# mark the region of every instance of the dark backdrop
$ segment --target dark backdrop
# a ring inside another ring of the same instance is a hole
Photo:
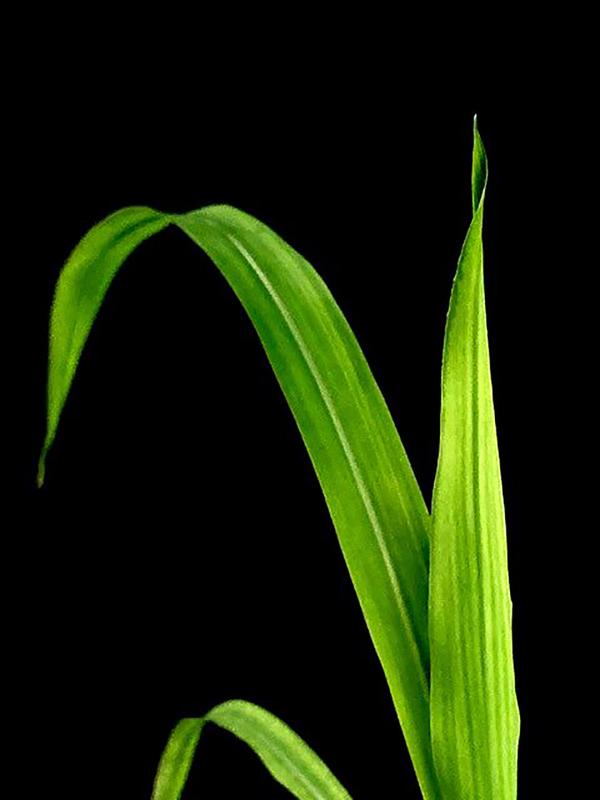
[[[569,571],[571,556],[539,545],[558,538],[563,520],[552,499],[566,490],[554,460],[567,384],[577,367],[568,349],[551,362],[558,338],[577,316],[556,276],[563,269],[572,165],[565,151],[570,90],[533,60],[520,75],[501,74],[499,85],[474,88],[468,71],[446,86],[442,58],[430,82],[385,48],[366,59],[359,49],[319,69],[294,49],[255,61],[247,54],[233,65],[225,57],[194,64],[195,52],[185,39],[186,64],[164,65],[156,39],[140,55],[111,68],[105,53],[123,58],[128,46],[116,38],[94,48],[85,38],[64,64],[44,51],[33,77],[11,87],[10,145],[5,152],[13,200],[6,242],[19,302],[5,296],[5,306],[17,312],[7,341],[18,356],[7,393],[17,406],[9,422],[11,496],[18,506],[5,543],[9,684],[17,746],[26,763],[24,796],[148,799],[161,748],[178,717],[198,715],[227,698],[247,698],[277,713],[310,743],[357,798],[419,797],[410,762],[319,488],[293,421],[257,340],[237,301],[208,259],[180,233],[170,229],[141,246],[114,281],[87,346],[49,463],[44,490],[34,489],[35,462],[43,436],[48,314],[54,282],[69,251],[90,226],[120,206],[139,203],[179,212],[220,201],[238,206],[271,225],[318,269],[350,321],[387,400],[428,501],[436,463],[442,335],[451,281],[470,213],[469,185],[472,115],[477,111],[491,165],[485,225],[486,278],[493,373],[507,513],[518,685],[522,716],[520,795],[536,798],[549,762],[568,773],[570,746],[552,727],[558,713],[569,719],[569,698],[554,687],[568,658],[551,644],[563,612],[551,576],[556,567]],[[226,733],[210,728],[203,738],[184,798],[285,797],[251,752]],[[559,333],[556,301],[564,303]]]

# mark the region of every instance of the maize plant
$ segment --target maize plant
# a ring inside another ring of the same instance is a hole
[[[113,277],[138,244],[169,226],[176,226],[205,252],[227,281],[250,317],[295,419],[321,485],[339,541],[425,800],[513,800],[516,796],[519,717],[515,693],[504,511],[491,384],[483,280],[482,226],[488,164],[475,119],[472,170],[472,215],[453,283],[443,346],[440,448],[431,509],[426,506],[391,415],[351,329],[323,281],[305,259],[264,224],[233,207],[212,206],[184,214],[167,214],[145,207],[129,207],[112,214],[89,231],[70,255],[56,285],[50,325],[47,430],[39,465],[39,484],[44,481],[45,463],[85,342]],[[204,727],[211,722],[235,734],[255,751],[275,779],[301,800],[340,800],[351,796],[307,744],[275,716],[250,703],[234,699],[212,709],[201,718],[183,719],[173,730],[158,767],[152,800],[179,800]]]

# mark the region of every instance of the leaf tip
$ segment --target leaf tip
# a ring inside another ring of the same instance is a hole
[[[487,157],[479,129],[478,117],[475,113],[473,120],[473,147],[472,170],[472,203],[473,213],[475,213],[482,199],[487,182]]]
[[[46,465],[46,458],[48,450],[48,445],[46,442],[43,447],[39,457],[37,470],[36,481],[37,488],[40,489],[43,487],[45,481]]]

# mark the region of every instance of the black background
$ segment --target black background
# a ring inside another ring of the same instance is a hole
[[[575,556],[557,546],[564,532],[578,534],[559,501],[577,485],[576,438],[561,427],[579,366],[568,335],[580,321],[568,290],[574,205],[577,200],[573,121],[581,110],[574,67],[567,75],[561,53],[523,55],[516,70],[482,52],[478,83],[471,63],[457,78],[447,75],[452,56],[418,60],[398,56],[398,43],[364,35],[339,52],[309,37],[270,49],[248,41],[234,62],[226,34],[204,29],[196,46],[192,31],[139,31],[134,46],[111,27],[97,41],[83,34],[61,60],[58,43],[40,36],[20,58],[36,57],[35,69],[8,83],[9,145],[5,152],[11,200],[6,246],[16,290],[3,303],[14,314],[9,334],[7,398],[16,402],[7,430],[10,498],[17,503],[5,542],[7,685],[23,796],[148,799],[159,754],[173,724],[232,697],[254,700],[280,716],[311,744],[356,798],[420,797],[408,755],[317,483],[297,431],[251,326],[234,296],[206,257],[177,231],[169,230],[141,246],[114,281],[85,351],[40,493],[34,487],[36,459],[43,436],[47,322],[54,282],[69,251],[90,226],[120,206],[140,203],[175,212],[224,201],[260,217],[307,257],[325,279],[359,339],[395,419],[428,502],[437,453],[441,345],[450,284],[470,213],[469,183],[472,117],[477,112],[491,165],[485,227],[488,321],[508,527],[518,689],[522,715],[520,797],[533,797],[571,771],[577,741],[558,733],[574,713],[571,693],[586,676],[568,671],[572,637],[561,631],[565,612],[553,578],[559,568],[576,587]],[[242,743],[211,727],[203,737],[184,797],[287,797]]]

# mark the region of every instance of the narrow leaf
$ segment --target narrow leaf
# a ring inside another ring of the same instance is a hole
[[[204,719],[185,718],[180,721],[173,730],[161,757],[156,776],[151,800],[179,800],[185,786],[202,729],[205,723]]]
[[[145,209],[149,227],[174,222],[209,255],[229,283],[251,319],[293,413],[317,472],[371,636],[383,667],[423,793],[427,800],[438,798],[430,744],[428,671],[429,667],[427,605],[429,516],[393,421],[351,329],[323,282],[309,264],[269,228],[247,214],[226,206],[213,206],[186,215],[165,217]],[[53,309],[50,360],[48,434],[44,451],[48,450],[82,348],[105,290],[126,252],[122,242],[135,210],[126,209],[97,226],[74,252],[60,277]],[[95,251],[89,242],[99,240]],[[114,223],[122,218],[122,229]]]
[[[210,721],[237,736],[254,750],[274,778],[300,800],[350,800],[350,796],[325,765],[305,742],[278,718],[260,707],[244,701],[231,701],[216,707],[201,719],[184,719],[174,729],[162,756],[156,776],[152,800],[179,800],[185,784],[200,735],[206,722]]]
[[[47,429],[38,469],[38,486],[43,484],[45,473],[45,458],[55,436],[61,412],[76,370],[80,354],[109,285],[124,260],[143,241],[166,226],[170,220],[164,215],[145,207],[129,207],[116,212],[91,229],[79,243],[69,258],[57,284],[51,316],[48,384]]]
[[[483,277],[482,221],[487,171],[486,155],[475,123],[472,179],[474,215],[460,257],[452,291],[446,328],[442,374],[442,405],[440,451],[433,497],[433,534],[430,587],[431,711],[433,753],[443,800],[513,800],[516,796],[516,772],[519,719],[515,693],[511,629],[512,609],[509,590],[504,512],[490,373]]]

